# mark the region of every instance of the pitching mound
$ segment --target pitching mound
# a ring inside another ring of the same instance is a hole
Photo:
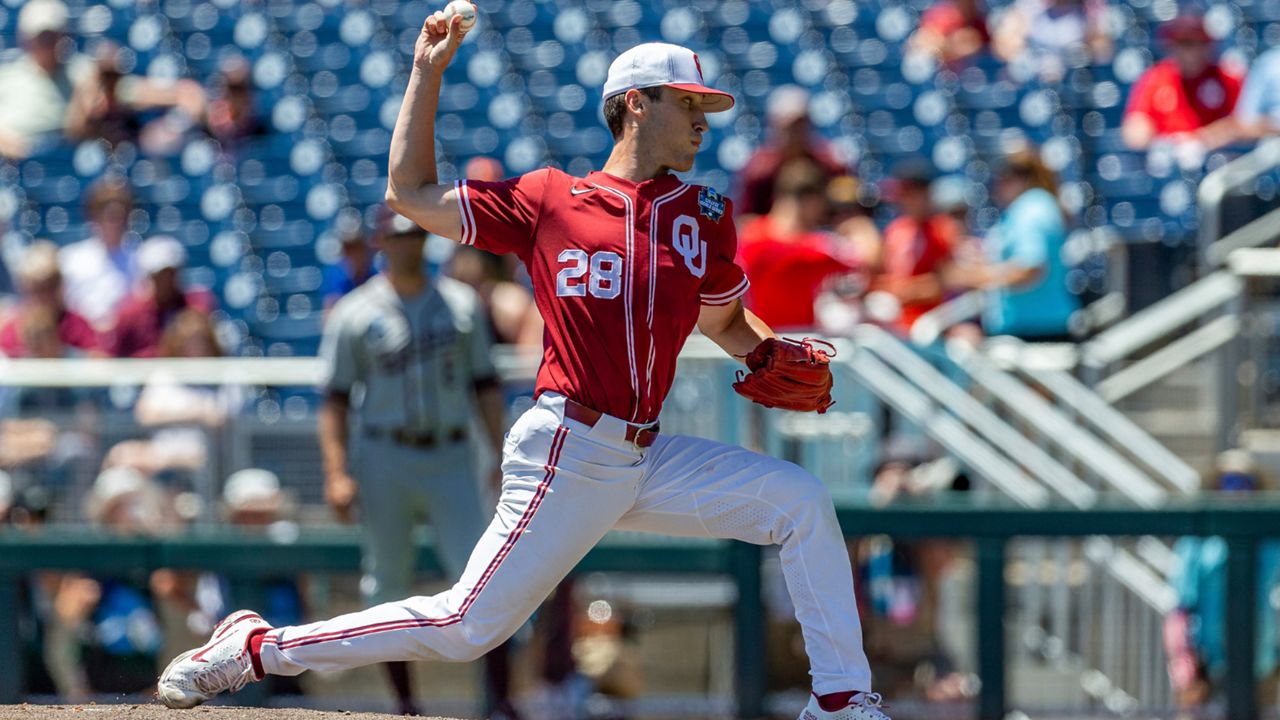
[[[190,710],[170,710],[158,704],[130,705],[76,705],[60,706],[23,704],[0,706],[0,720],[94,720],[98,719],[125,720],[388,720],[396,716],[383,714],[347,712],[325,712],[297,709],[234,707],[201,707]],[[423,720],[449,720],[444,717]]]

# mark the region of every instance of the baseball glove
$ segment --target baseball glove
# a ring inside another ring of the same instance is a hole
[[[768,338],[763,341],[746,356],[745,361],[750,373],[738,372],[738,380],[732,385],[736,392],[754,402],[769,408],[779,408],[796,411],[824,413],[833,403],[831,396],[833,381],[829,365],[834,349],[830,344],[817,341]],[[814,348],[814,342],[826,345],[830,351]]]

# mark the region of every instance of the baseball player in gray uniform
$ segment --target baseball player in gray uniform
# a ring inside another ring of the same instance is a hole
[[[357,495],[364,534],[362,594],[371,606],[410,595],[415,568],[414,524],[428,518],[435,527],[439,557],[449,577],[459,575],[487,524],[492,504],[477,478],[467,430],[477,405],[494,447],[500,450],[505,422],[501,392],[490,357],[491,335],[484,306],[471,287],[449,278],[429,279],[422,259],[426,233],[410,220],[384,211],[375,240],[386,260],[385,270],[341,299],[332,309],[319,353],[328,367],[319,427],[327,500],[341,519],[349,522]],[[488,655],[490,693],[497,715],[510,707],[506,697],[506,646]],[[386,664],[402,712],[416,715],[406,662]],[[353,437],[348,434],[350,410],[356,410]]]

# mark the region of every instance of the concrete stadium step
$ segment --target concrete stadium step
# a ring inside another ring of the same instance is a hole
[[[1077,706],[1082,702],[1084,695],[1081,686],[1081,672],[1077,669],[1056,666],[1036,661],[1025,662],[1014,660],[1008,667],[1010,695],[1010,704],[1015,707],[1068,707]]]
[[[1212,472],[1217,449],[1218,410],[1213,398],[1216,391],[1216,377],[1213,364],[1207,360],[1201,360],[1180,368],[1155,384],[1115,403],[1118,409],[1191,466],[1205,475]]]

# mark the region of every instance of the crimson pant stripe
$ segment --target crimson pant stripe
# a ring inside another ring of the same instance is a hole
[[[554,477],[560,453],[568,433],[568,429],[561,425],[553,438],[545,475],[528,507],[519,522],[456,613],[443,618],[419,618],[382,622],[345,630],[296,638],[282,642],[276,637],[266,636],[263,642],[277,644],[281,651],[309,645],[358,637],[371,634],[422,627],[445,626],[459,622],[512,549],[529,524],[545,496]]]

